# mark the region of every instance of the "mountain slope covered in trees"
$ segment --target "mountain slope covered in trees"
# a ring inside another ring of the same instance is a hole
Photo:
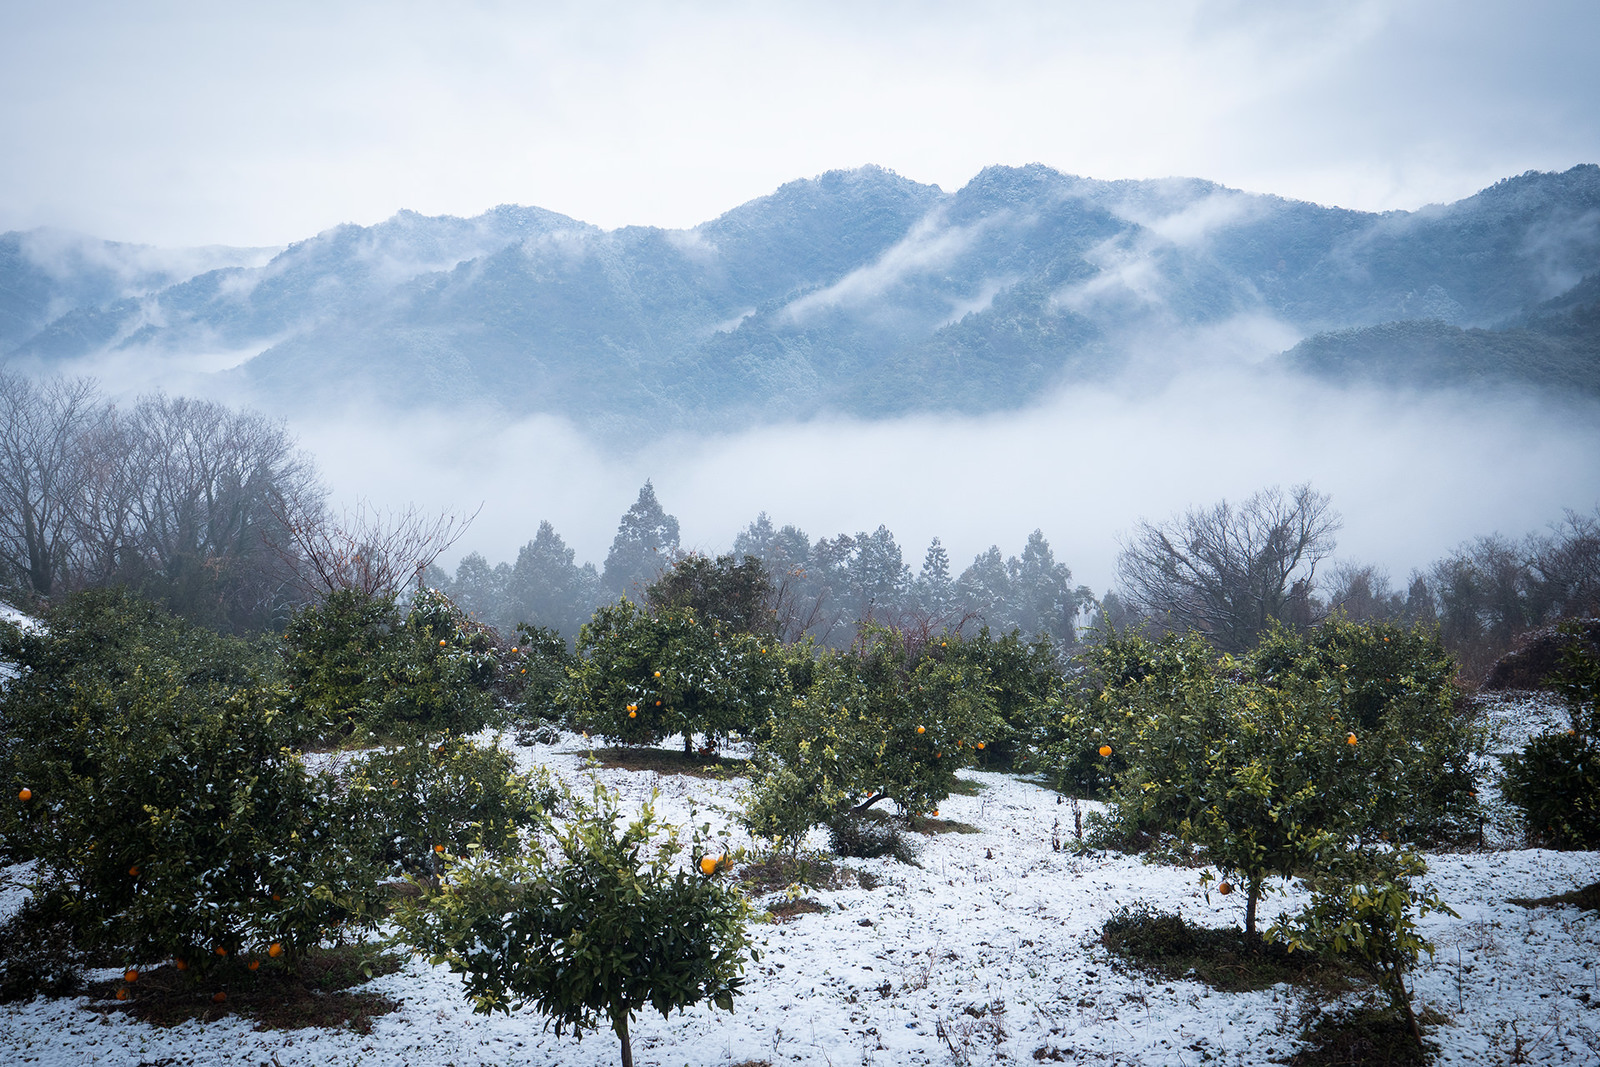
[[[1551,305],[1600,269],[1600,166],[1512,177],[1459,202],[1409,212],[1365,213],[1246,193],[1195,179],[1099,182],[1033,166],[988,168],[954,193],[871,166],[794,182],[692,229],[597,228],[540,208],[502,206],[470,220],[403,212],[374,227],[338,226],[253,265],[242,252],[224,265],[111,273],[94,257],[71,256],[27,233],[0,236],[0,351],[21,369],[52,370],[86,357],[141,359],[244,352],[229,383],[260,404],[285,411],[356,395],[403,406],[490,402],[516,414],[551,412],[618,435],[636,426],[699,428],[838,411],[866,417],[930,410],[976,412],[1019,407],[1059,384],[1115,374],[1136,341],[1265,319],[1291,338],[1399,323],[1357,343],[1421,353],[1428,382],[1521,361],[1511,377],[1592,389],[1593,318]],[[1288,361],[1324,373],[1353,335],[1336,334]],[[1440,361],[1440,346],[1477,354]]]

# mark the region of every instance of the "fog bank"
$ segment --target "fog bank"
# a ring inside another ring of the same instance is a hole
[[[1161,519],[1188,506],[1244,497],[1262,486],[1311,481],[1344,517],[1338,557],[1383,565],[1398,579],[1471,537],[1498,531],[1518,536],[1559,518],[1564,507],[1588,511],[1600,502],[1600,404],[1562,402],[1522,392],[1404,394],[1348,389],[1213,365],[1153,390],[1073,387],[1026,411],[986,417],[921,416],[876,422],[845,420],[776,425],[711,437],[667,436],[621,456],[596,448],[566,421],[546,416],[511,420],[483,413],[399,415],[353,408],[334,417],[291,421],[340,501],[363,497],[383,506],[418,505],[480,516],[443,564],[478,550],[492,562],[509,561],[547,518],[583,560],[602,564],[620,516],[649,477],[666,509],[680,519],[684,547],[717,553],[761,511],[817,537],[889,526],[915,571],[932,536],[941,538],[959,569],[993,543],[1012,555],[1038,527],[1077,579],[1101,594],[1113,581],[1118,536],[1142,518]]]

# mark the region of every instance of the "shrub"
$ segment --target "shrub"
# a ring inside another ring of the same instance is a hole
[[[559,630],[542,626],[522,623],[517,625],[518,643],[514,650],[519,658],[512,664],[515,674],[510,676],[512,690],[524,716],[553,721],[560,720],[564,716],[563,693],[568,681],[569,672],[579,665]]]
[[[341,816],[370,836],[374,858],[394,873],[431,873],[443,862],[436,846],[455,857],[475,848],[488,856],[512,855],[521,850],[521,833],[532,828],[557,799],[549,775],[542,769],[527,775],[516,773],[514,760],[499,748],[448,737],[439,742],[415,742],[390,751],[367,754],[351,763],[342,774],[346,807]]]
[[[1061,714],[1062,679],[1051,640],[1045,635],[1027,644],[1015,629],[996,640],[985,626],[975,635],[950,645],[947,634],[936,642],[976,673],[986,676],[998,718],[977,761],[980,766],[1005,769],[1033,766],[1051,719]]]
[[[1339,956],[1356,962],[1372,976],[1396,1010],[1401,1011],[1419,1045],[1423,1037],[1404,978],[1424,950],[1431,956],[1435,946],[1420,936],[1415,920],[1434,912],[1456,915],[1429,885],[1417,889],[1412,880],[1426,873],[1426,864],[1413,852],[1357,850],[1330,859],[1314,881],[1312,903],[1298,915],[1275,923],[1268,935],[1291,948]]]
[[[1521,752],[1502,758],[1501,790],[1506,799],[1520,810],[1532,836],[1556,848],[1594,849],[1600,846],[1600,656],[1578,639],[1578,624],[1567,624],[1573,638],[1564,651],[1554,685],[1567,701],[1571,725],[1567,731],[1545,734],[1531,739]]]
[[[83,947],[109,949],[142,961],[178,954],[200,968],[252,947],[280,941],[294,951],[349,926],[371,926],[377,873],[348,839],[348,828],[335,819],[327,782],[309,773],[290,746],[298,728],[281,710],[287,695],[280,686],[237,679],[238,671],[217,661],[218,639],[162,617],[125,597],[88,599],[50,617],[48,630],[6,641],[5,655],[23,668],[0,701],[6,736],[4,777],[30,796],[0,807],[7,839],[40,861],[34,893],[57,896]],[[110,660],[93,650],[75,663],[71,656],[93,633],[116,628],[118,619],[127,629],[110,637],[122,654]]]
[[[418,736],[445,731],[473,733],[497,719],[494,691],[499,678],[500,660],[493,632],[469,620],[445,595],[434,590],[421,591],[402,620],[391,597],[343,589],[330,594],[322,604],[302,609],[290,622],[284,636],[284,657],[301,716],[327,737],[345,737],[359,732],[379,738]]]
[[[664,1014],[707,1000],[728,1011],[742,988],[747,942],[748,903],[715,875],[683,870],[674,859],[679,845],[674,828],[660,825],[650,804],[620,830],[615,796],[596,783],[592,802],[568,798],[573,815],[564,825],[549,824],[557,858],[538,853],[498,862],[480,856],[449,867],[445,883],[397,909],[396,920],[408,941],[427,956],[463,975],[467,994],[479,1012],[507,1011],[530,1003],[553,1023],[558,1035],[569,1029],[578,1035],[607,1022],[620,1039],[624,1066],[632,1063],[629,1023],[647,1005]]]
[[[629,744],[657,744],[669,735],[682,734],[685,752],[691,751],[693,735],[700,733],[710,742],[750,728],[768,717],[786,688],[780,655],[776,646],[748,633],[723,629],[714,621],[702,621],[692,608],[671,608],[653,615],[624,598],[615,604],[602,606],[579,632],[579,653],[584,659],[574,673],[568,702],[574,717],[603,736]]]
[[[851,812],[859,813],[884,800],[891,800],[903,817],[928,813],[953,790],[958,769],[968,765],[1000,726],[987,670],[968,661],[961,653],[959,636],[952,634],[916,649],[909,649],[902,633],[868,625],[849,653],[824,653],[811,670],[810,687],[795,694],[782,714],[774,715],[756,758],[762,773],[750,789],[745,820],[755,833],[797,845],[810,827],[829,824]]]

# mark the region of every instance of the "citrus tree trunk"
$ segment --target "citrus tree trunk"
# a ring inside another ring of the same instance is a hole
[[[1252,937],[1256,935],[1258,903],[1260,899],[1262,886],[1260,878],[1250,878],[1247,883],[1247,903],[1245,919],[1245,929],[1246,935]]]
[[[1401,963],[1397,960],[1392,964],[1392,972],[1395,991],[1393,995],[1399,1002],[1404,1011],[1409,1026],[1416,1041],[1420,1047],[1423,1040],[1419,1022],[1415,1014],[1410,995],[1405,985]]]
[[[613,1027],[619,1038],[621,1053],[621,1067],[633,1067],[633,1061],[627,1014],[613,1015]]]

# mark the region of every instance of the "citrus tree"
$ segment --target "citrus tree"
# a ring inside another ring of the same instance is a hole
[[[357,733],[384,738],[413,736],[448,730],[471,734],[496,719],[495,692],[504,668],[492,631],[473,622],[443,594],[435,590],[420,590],[402,618],[391,596],[346,589],[332,592],[319,604],[305,607],[292,618],[283,637],[283,657],[298,711],[312,727],[337,738]]]
[[[1144,714],[1131,744],[1133,761],[1119,779],[1116,799],[1121,819],[1153,835],[1167,834],[1202,849],[1206,859],[1220,868],[1227,886],[1237,881],[1246,892],[1245,930],[1254,935],[1258,908],[1268,878],[1290,876],[1317,863],[1351,837],[1366,820],[1367,791],[1355,775],[1354,738],[1313,703],[1228,676],[1228,660],[1216,671],[1195,671],[1174,688],[1132,694]]]
[[[517,773],[513,757],[496,746],[448,736],[363,754],[341,769],[342,803],[340,816],[369,839],[373,858],[391,873],[428,874],[436,871],[446,855],[459,857],[471,848],[493,857],[521,852],[523,833],[537,826],[541,815],[557,801],[548,772],[541,767],[527,774]]]
[[[622,823],[616,796],[595,782],[592,799],[568,796],[562,806],[572,813],[564,822],[546,821],[549,850],[497,861],[480,853],[448,865],[445,881],[397,909],[395,919],[405,938],[421,953],[463,975],[466,994],[479,1012],[510,1011],[531,1004],[561,1034],[610,1026],[619,1039],[624,1067],[633,1065],[629,1023],[640,1010],[650,1007],[664,1016],[705,1000],[731,1012],[734,997],[742,992],[744,961],[753,957],[745,929],[750,907],[737,890],[717,878],[715,862],[687,871],[675,859],[680,846],[675,829],[660,822],[649,802],[633,820]]]
[[[903,817],[929,813],[952,791],[958,769],[970,765],[1002,726],[987,669],[962,654],[960,637],[952,633],[914,648],[898,630],[866,625],[851,650],[843,653],[824,652],[808,672],[810,684],[793,694],[787,706],[774,715],[756,759],[762,769],[748,800],[745,818],[754,832],[797,844],[807,830],[890,799]]]
[[[37,858],[35,894],[58,900],[83,946],[126,955],[131,962],[177,957],[198,970],[278,946],[277,956],[376,922],[379,874],[346,821],[339,818],[330,782],[309,772],[292,747],[298,729],[283,709],[288,694],[243,663],[227,664],[229,650],[245,656],[238,643],[186,626],[123,594],[97,594],[69,602],[41,631],[0,636],[0,657],[19,664],[20,672],[0,695],[0,722],[4,723],[4,772],[15,799],[0,809],[6,841],[15,851]]]
[[[786,687],[781,656],[775,644],[747,632],[727,629],[714,620],[702,620],[693,608],[668,608],[653,614],[623,598],[600,608],[581,629],[578,645],[581,662],[573,671],[568,700],[573,718],[605,736],[629,744],[655,744],[674,734],[682,734],[685,752],[691,751],[696,733],[711,742],[735,732],[745,732],[767,718]]]
[[[1461,837],[1476,832],[1482,810],[1476,798],[1476,766],[1486,746],[1484,733],[1454,682],[1457,664],[1441,643],[1437,629],[1382,623],[1358,624],[1336,616],[1303,635],[1276,625],[1240,665],[1253,680],[1294,700],[1318,706],[1359,739],[1350,772],[1371,784],[1371,803],[1360,833],[1413,842]]]

